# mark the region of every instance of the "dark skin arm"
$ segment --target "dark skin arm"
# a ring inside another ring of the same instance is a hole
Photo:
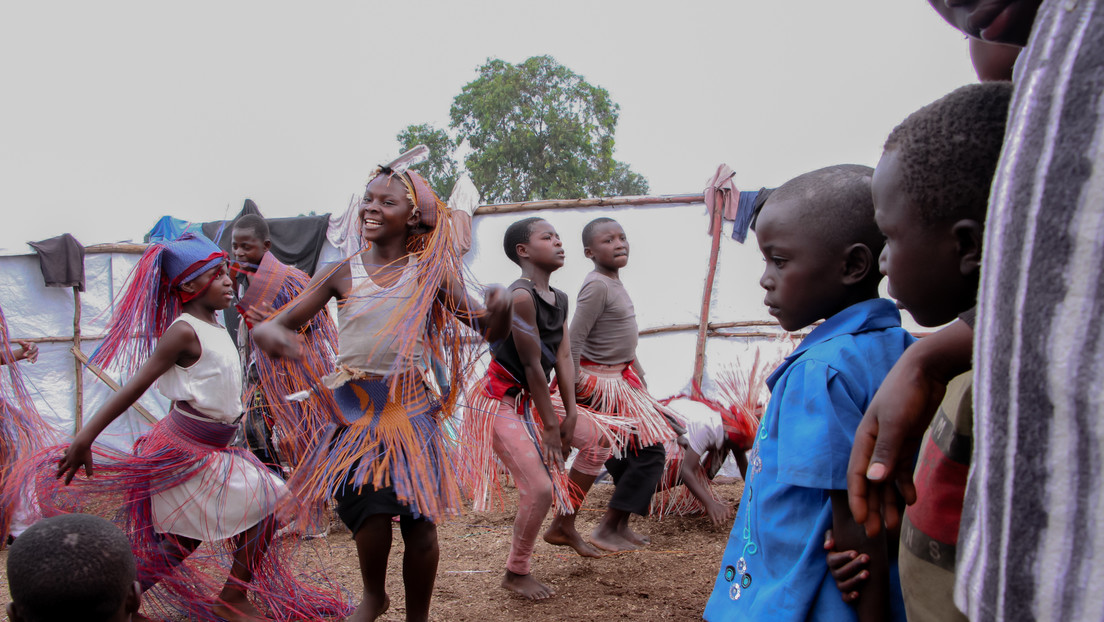
[[[572,440],[577,420],[576,398],[574,390],[560,391],[565,411],[565,418],[560,424],[560,437],[562,453],[565,460],[570,453]],[[554,368],[557,381],[561,387],[575,387],[575,374],[569,339],[569,332],[565,331],[557,353],[557,358]]]
[[[870,536],[877,534],[884,525],[895,530],[900,523],[897,495],[898,489],[908,505],[915,501],[916,495],[912,478],[913,462],[924,434],[945,394],[947,382],[971,368],[973,331],[965,322],[956,322],[910,346],[890,371],[872,400],[857,429],[847,472],[848,498],[851,512]]]
[[[715,526],[720,526],[727,522],[733,515],[733,506],[723,501],[715,500],[710,492],[710,482],[705,470],[701,463],[701,456],[681,438],[679,442],[683,445],[685,453],[680,467],[680,478],[690,491],[704,506],[707,514]]]
[[[334,269],[318,271],[300,295],[287,305],[285,309],[274,317],[255,326],[251,332],[255,345],[271,356],[296,359],[302,357],[303,338],[298,334],[298,330],[312,319],[332,298],[345,299],[351,286],[351,270],[347,261]]]
[[[252,331],[252,337],[257,346],[272,356],[292,358],[300,358],[304,341],[297,331],[322,311],[331,299],[344,300],[348,295],[351,285],[351,269],[346,261],[335,269],[318,271],[303,292],[275,317],[256,326]],[[481,306],[466,293],[458,280],[449,277],[444,280],[438,289],[438,299],[464,322],[481,331],[484,337],[490,341],[500,340],[508,334],[512,317],[510,301],[501,287],[495,286],[489,287],[486,292],[486,307]],[[359,256],[352,261],[360,261]]]
[[[199,340],[192,328],[184,323],[177,323],[170,326],[159,341],[154,351],[137,372],[122,388],[111,396],[76,436],[58,463],[57,478],[64,478],[65,484],[69,484],[80,468],[84,468],[86,476],[91,477],[93,473],[91,446],[98,435],[141,397],[157,379],[174,365],[188,367],[198,360],[202,350]]]
[[[514,290],[512,297],[515,321],[512,337],[525,372],[525,380],[534,405],[542,423],[542,444],[546,461],[553,462],[562,468],[564,460],[559,421],[553,410],[550,392],[541,364],[541,345],[536,331],[536,309],[532,296],[524,289]],[[566,407],[568,392],[562,392]],[[573,378],[573,372],[563,379]],[[572,410],[574,410],[574,398],[572,394]],[[558,351],[557,368],[560,357]]]
[[[867,573],[861,594],[849,600],[847,596],[853,596],[852,591],[843,592],[844,600],[853,603],[861,622],[889,620],[889,564],[887,544],[884,532],[869,538],[861,525],[856,522],[849,509],[846,490],[830,491],[833,513],[833,535],[838,548],[854,553],[856,558],[863,557],[867,563]]]

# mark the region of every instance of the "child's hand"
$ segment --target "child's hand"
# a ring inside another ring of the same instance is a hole
[[[262,301],[246,310],[245,315],[248,324],[251,326],[259,324],[276,314],[277,310],[270,304]]]
[[[56,478],[64,478],[64,483],[68,485],[83,465],[86,477],[93,477],[93,462],[90,443],[82,441],[78,438],[67,448],[65,453],[58,463]]]
[[[725,524],[731,519],[734,509],[730,503],[720,500],[710,500],[706,502],[706,511],[714,526],[721,526]]]
[[[572,417],[565,417],[560,424],[560,441],[562,450],[562,454],[565,460],[570,454],[576,423],[576,419]]]
[[[15,354],[15,360],[27,360],[32,364],[38,361],[37,360],[39,351],[37,344],[21,340],[14,341],[21,347],[21,350]]]
[[[848,504],[856,521],[864,526],[869,538],[879,533],[883,525],[892,530],[899,526],[900,516],[897,501],[898,489],[907,504],[914,502],[916,494],[912,478],[913,461],[925,432],[945,394],[947,383],[955,376],[970,369],[973,331],[965,322],[958,321],[910,346],[889,372],[873,398],[856,431],[847,472]]]
[[[546,464],[551,468],[562,470],[564,467],[564,460],[563,447],[559,427],[551,429],[543,428],[541,433],[542,439],[542,447]]]
[[[258,347],[269,355],[280,358],[298,359],[302,357],[305,344],[304,338],[296,332],[288,329],[273,322],[263,322],[255,326],[251,333],[254,341]]]
[[[869,576],[869,572],[866,568],[870,558],[864,554],[859,554],[855,551],[846,551],[840,552],[834,551],[835,545],[832,531],[828,530],[825,534],[825,540],[824,547],[827,552],[827,564],[845,603],[851,603],[857,601],[860,595],[859,589]]]

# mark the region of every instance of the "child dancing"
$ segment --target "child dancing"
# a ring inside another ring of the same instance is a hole
[[[149,247],[131,276],[130,283],[111,320],[107,337],[92,359],[105,366],[117,361],[133,376],[99,410],[57,460],[58,447],[44,450],[20,471],[36,476],[38,497],[46,515],[100,508],[122,496],[120,519],[133,543],[143,590],[158,584],[168,595],[154,593],[144,602],[158,618],[179,615],[205,620],[316,619],[335,616],[345,610],[336,587],[304,585],[284,566],[287,555],[266,555],[274,527],[274,510],[286,491],[282,482],[246,451],[228,446],[242,413],[240,360],[234,343],[215,315],[233,301],[232,284],[226,269],[226,255],[207,239],[188,234],[175,241]],[[133,455],[92,446],[98,435],[154,384],[174,404],[168,415],[135,443]],[[221,588],[210,576],[217,571],[204,559],[185,561],[203,541],[225,541],[231,573]],[[40,469],[49,460],[57,461],[56,474],[68,486],[83,467],[86,477],[67,489]],[[257,605],[248,599],[249,590],[257,596]]]
[[[553,597],[555,591],[530,575],[530,560],[543,519],[554,502],[559,514],[572,514],[582,502],[579,494],[594,480],[609,455],[612,435],[606,424],[598,424],[590,413],[578,412],[571,388],[574,384],[570,340],[565,330],[568,302],[566,294],[549,286],[550,275],[565,263],[561,240],[552,225],[541,218],[527,218],[511,224],[504,236],[504,253],[523,270],[520,278],[510,286],[515,313],[512,337],[496,347],[486,377],[472,390],[461,433],[462,442],[473,462],[468,470],[477,511],[487,508],[490,494],[499,492],[495,454],[512,474],[520,496],[513,537],[502,586],[534,601]],[[553,544],[570,546],[583,556],[596,557],[601,554],[574,533],[574,538],[559,531],[556,538],[545,538]],[[564,460],[573,445],[579,449],[568,480],[564,473]],[[549,386],[551,370],[555,369],[558,386],[569,388],[554,395]]]
[[[303,339],[297,332],[333,299],[338,301],[338,354],[336,371],[324,380],[338,406],[333,421],[289,483],[306,507],[335,496],[340,517],[350,529],[356,543],[363,583],[363,599],[349,620],[376,620],[390,606],[385,584],[392,534],[392,516],[399,516],[399,526],[406,546],[402,568],[408,621],[427,620],[439,555],[436,522],[460,510],[461,498],[441,425],[458,398],[458,381],[447,395],[435,396],[426,380],[427,362],[434,358],[448,364],[451,378],[459,378],[476,352],[460,322],[477,329],[489,340],[502,339],[510,329],[511,305],[501,288],[487,289],[484,309],[467,294],[446,210],[423,177],[398,162],[380,167],[366,186],[358,221],[365,250],[327,270],[319,271],[305,290],[275,317],[254,327],[252,334],[255,344],[271,356],[302,357]],[[325,388],[312,388],[314,393],[329,393]]]
[[[643,378],[643,371],[636,357],[638,330],[633,303],[619,277],[619,272],[628,262],[629,244],[622,226],[611,218],[598,218],[587,224],[581,232],[585,255],[594,262],[594,270],[587,275],[580,290],[577,309],[571,323],[572,356],[577,369],[575,391],[577,400],[597,412],[614,416],[621,431],[615,436],[619,456],[608,459],[606,467],[614,481],[615,489],[606,512],[591,535],[591,542],[608,551],[631,550],[649,543],[649,539],[634,532],[628,525],[631,514],[647,515],[654,492],[663,474],[666,456],[663,444],[676,438],[662,406],[648,393]],[[549,529],[574,532],[574,515],[558,518]]]
[[[49,444],[52,433],[40,417],[26,388],[20,368],[16,363],[25,360],[35,364],[38,357],[38,346],[32,342],[16,341],[18,347],[14,348],[9,340],[7,322],[0,308],[0,365],[4,365],[8,376],[7,381],[0,381],[0,549],[9,536],[9,529],[18,529],[19,519],[13,528],[13,518],[25,500],[20,490],[8,490],[8,480],[14,461],[20,456],[27,455]]]

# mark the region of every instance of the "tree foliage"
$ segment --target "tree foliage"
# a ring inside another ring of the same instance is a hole
[[[550,56],[539,56],[516,65],[497,59],[489,59],[479,70],[479,77],[465,86],[455,99],[451,111],[451,128],[457,133],[457,144],[466,140],[470,148],[465,164],[486,202],[501,202],[637,194],[646,194],[649,186],[644,178],[613,158],[615,131],[620,109],[605,89],[592,85]]]
[[[453,155],[457,144],[445,130],[435,128],[428,124],[410,125],[396,136],[403,152],[419,144],[425,144],[429,149],[431,155],[427,161],[412,167],[424,177],[442,200],[447,200],[458,177],[459,166]]]

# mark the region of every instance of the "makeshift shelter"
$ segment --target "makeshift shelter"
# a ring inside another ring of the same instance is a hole
[[[716,378],[752,366],[758,352],[763,361],[777,361],[794,347],[796,336],[782,331],[763,306],[763,293],[758,284],[763,261],[756,245],[733,243],[746,235],[750,211],[762,191],[740,192],[732,184],[727,201],[713,202],[713,212],[707,211],[705,194],[555,200],[479,206],[472,221],[473,242],[464,262],[476,283],[510,284],[520,272],[501,251],[504,229],[517,219],[537,215],[550,221],[562,235],[567,264],[552,276],[552,285],[566,292],[573,301],[592,263],[584,257],[580,233],[587,221],[604,216],[620,221],[631,243],[630,262],[620,275],[633,299],[641,332],[638,354],[652,393],[661,398],[689,392],[697,376],[706,395],[717,396]],[[46,288],[36,255],[0,255],[0,299],[11,326],[11,336],[40,343],[40,362],[25,367],[28,387],[46,421],[70,435],[111,395],[107,381],[122,381],[115,373],[86,368],[83,363],[101,341],[112,302],[146,245],[107,244],[84,247],[85,292]],[[269,220],[274,240],[282,228],[311,232],[292,257],[276,252],[277,257],[308,269],[346,257],[355,248],[356,196],[340,214]],[[109,445],[125,448],[167,410],[167,401],[153,388],[100,438]],[[216,236],[228,249],[230,221],[203,224],[203,232]],[[726,204],[737,226],[716,226]],[[711,287],[707,285],[709,271],[715,271]]]

